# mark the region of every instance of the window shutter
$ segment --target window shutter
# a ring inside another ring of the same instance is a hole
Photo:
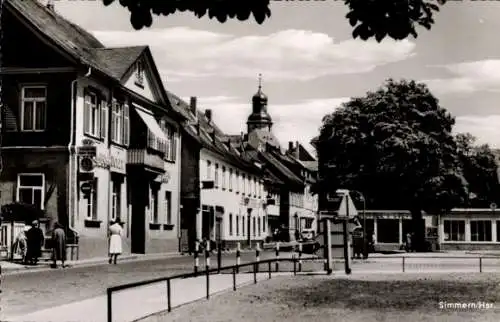
[[[84,133],[89,133],[90,131],[90,126],[89,119],[90,121],[91,98],[87,90],[84,90]]]
[[[172,150],[171,157],[172,161],[176,161],[177,143],[177,132],[174,130],[172,130]]]
[[[128,146],[130,141],[130,135],[129,110],[129,106],[126,102],[123,106],[123,138],[122,142],[123,144]]]
[[[117,103],[115,99],[113,99],[110,108],[111,120],[110,127],[111,137],[111,141],[116,142],[116,138],[117,139],[115,134],[116,132],[116,119],[115,121],[116,116],[115,112]]]
[[[107,103],[105,100],[101,100],[101,107],[100,112],[101,110],[100,129],[100,136],[102,139],[106,139],[108,134],[108,108]]]

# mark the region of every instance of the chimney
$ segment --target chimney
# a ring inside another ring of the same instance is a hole
[[[193,96],[191,97],[190,98],[190,109],[192,114],[195,115],[196,115],[197,105],[197,97]]]
[[[50,10],[50,11],[54,11],[54,1],[52,0],[48,0],[46,6],[46,8]]]
[[[289,147],[288,148],[289,152],[292,152],[294,148],[294,143],[291,141],[289,141]]]
[[[212,120],[212,110],[210,109],[206,109],[205,112],[205,116],[210,123]]]
[[[296,141],[296,147],[295,154],[297,155],[295,155],[297,159],[300,159],[300,154],[299,141]]]

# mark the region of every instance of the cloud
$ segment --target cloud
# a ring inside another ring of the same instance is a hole
[[[280,142],[284,147],[288,141],[300,141],[304,146],[309,147],[309,143],[312,138],[319,134],[319,129],[323,116],[333,112],[340,104],[349,100],[349,98],[320,98],[300,101],[292,104],[272,104],[268,106],[268,111],[274,121],[273,131]],[[237,134],[243,131],[246,132],[246,122],[248,117],[251,112],[251,102],[243,102],[236,97],[218,96],[213,97],[198,97],[198,103],[200,110],[211,109],[214,121],[226,134]],[[190,99],[186,97],[186,102]]]
[[[233,78],[238,77],[255,79],[257,72],[263,72],[266,81],[299,80],[309,80],[328,75],[339,74],[364,73],[369,72],[379,66],[404,60],[414,55],[415,44],[409,40],[397,41],[387,40],[380,43],[373,41],[348,40],[337,42],[327,34],[304,30],[289,29],[266,35],[253,35],[238,37],[228,34],[197,30],[185,27],[150,29],[139,31],[93,31],[94,35],[108,46],[141,45],[150,45],[158,67],[166,78],[183,79],[206,77],[218,77]]]
[[[500,60],[481,60],[477,61],[465,62],[441,66],[434,66],[436,67],[444,69],[455,77],[438,79],[424,80],[431,90],[437,94],[470,93],[481,91],[485,91],[496,92],[500,91]]]
[[[468,132],[475,136],[478,144],[484,144],[488,143],[492,148],[500,149],[500,114],[498,115],[479,116],[475,115],[468,115],[456,117],[456,124],[453,132],[459,133],[463,133]]]

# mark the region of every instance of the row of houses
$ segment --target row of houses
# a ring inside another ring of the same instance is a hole
[[[124,252],[147,253],[184,251],[193,246],[196,239],[218,240],[226,247],[232,247],[236,242],[249,243],[265,240],[279,226],[284,232],[285,239],[292,239],[303,229],[316,227],[315,219],[317,199],[309,192],[317,174],[317,161],[299,142],[290,142],[287,148],[281,147],[272,130],[273,121],[267,110],[268,100],[260,86],[252,99],[246,134],[228,135],[214,124],[212,110],[201,110],[194,95],[188,103],[171,92],[161,79],[148,46],[109,48],[89,33],[56,13],[53,6],[47,7],[36,1],[5,0],[2,21],[2,111],[0,195],[0,205],[15,202],[32,204],[44,210],[46,216],[40,220],[47,233],[57,221],[65,226],[69,237],[78,237],[80,258],[105,256],[107,252],[107,231],[110,220],[120,220],[124,225]]]

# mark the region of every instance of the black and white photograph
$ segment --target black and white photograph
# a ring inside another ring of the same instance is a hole
[[[500,1],[439,0],[0,0],[0,322],[369,322],[373,321],[500,322],[500,40]]]

